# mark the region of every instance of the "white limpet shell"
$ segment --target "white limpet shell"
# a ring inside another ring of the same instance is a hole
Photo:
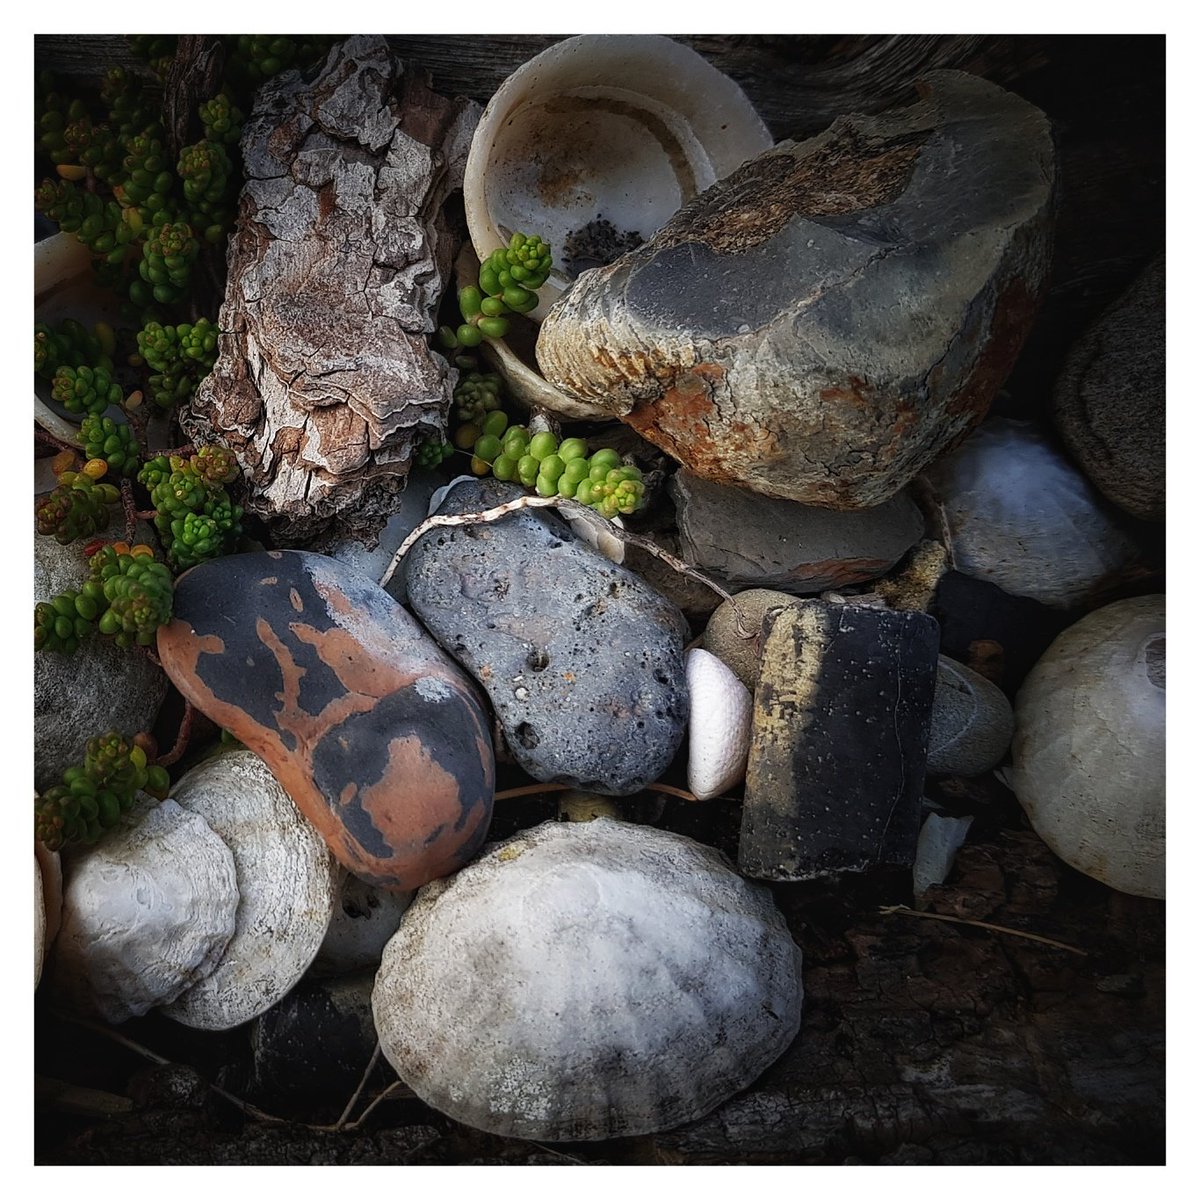
[[[233,857],[225,843],[202,819],[169,799],[143,808],[133,824],[115,827],[91,847],[71,856],[65,875],[62,922],[52,953],[51,984],[57,995],[71,1005],[116,1024],[173,1000],[214,968],[233,936],[239,899]]]
[[[35,884],[34,907],[35,931],[35,990],[41,978],[46,938],[46,917],[43,892],[42,872],[40,864],[35,853]]]
[[[559,515],[565,518],[575,534],[588,545],[597,550],[612,562],[619,565],[625,561],[625,542],[617,535],[611,533],[611,526],[624,529],[624,524],[618,515],[610,519],[593,510],[583,512],[570,512],[560,511]]]
[[[582,35],[563,39],[527,62],[505,80],[489,102],[475,130],[464,176],[464,200],[471,241],[481,261],[517,232],[540,236],[550,244],[555,265],[530,316],[538,322],[574,280],[563,267],[562,252],[566,237],[601,216],[619,231],[649,239],[685,203],[775,142],[740,86],[690,48],[667,37],[646,35]]]
[[[371,1001],[383,1055],[422,1100],[456,1120],[499,1135],[539,1140],[594,1140],[656,1132],[701,1117],[749,1084],[784,1051],[799,1030],[802,1004],[801,955],[768,891],[739,877],[718,851],[666,830],[602,818],[588,822],[548,822],[497,845],[455,875],[422,887],[384,954]]]
[[[313,962],[328,929],[339,893],[336,865],[325,844],[272,775],[264,762],[248,750],[226,753],[200,763],[177,781],[172,794],[180,806],[202,817],[231,849],[240,897],[233,936],[217,968],[163,1009],[167,1016],[195,1028],[221,1030],[243,1024],[268,1009],[291,990]]]
[[[1121,600],[1092,612],[1060,634],[1030,672],[1016,697],[1011,785],[1037,833],[1054,853],[1074,868],[1123,893],[1165,899],[1165,780],[1166,620],[1164,595],[1150,595]]]
[[[744,779],[750,742],[753,704],[751,693],[732,670],[718,657],[697,646],[686,653],[685,664],[689,697],[688,754],[688,788],[697,798],[703,800],[718,796]]]

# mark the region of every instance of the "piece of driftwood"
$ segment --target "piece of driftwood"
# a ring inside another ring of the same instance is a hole
[[[247,483],[246,509],[266,520],[279,544],[307,540],[333,525],[347,532],[368,532],[382,524],[407,476],[417,443],[443,432],[453,384],[452,371],[427,343],[457,245],[442,202],[458,186],[479,108],[469,101],[449,100],[431,91],[419,70],[402,64],[379,37],[356,37],[338,45],[311,84],[289,72],[261,88],[241,140],[246,173],[229,260],[218,360],[179,419],[190,439],[226,443],[237,456]]]

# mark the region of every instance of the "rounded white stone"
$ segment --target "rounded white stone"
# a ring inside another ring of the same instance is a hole
[[[752,715],[752,695],[734,672],[714,654],[698,647],[687,652],[685,663],[689,698],[688,788],[699,799],[709,799],[720,795],[744,779],[750,742]]]

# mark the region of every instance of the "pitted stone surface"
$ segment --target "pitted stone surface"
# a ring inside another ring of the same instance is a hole
[[[408,593],[413,609],[438,640],[485,687],[518,765],[537,780],[566,782],[591,791],[617,795],[634,793],[666,771],[682,740],[688,712],[683,652],[689,629],[680,611],[632,572],[613,563],[581,541],[556,514],[523,510],[488,524],[434,528],[409,551],[406,567]],[[526,494],[518,485],[489,479],[457,485],[439,507],[439,515],[481,511]]]

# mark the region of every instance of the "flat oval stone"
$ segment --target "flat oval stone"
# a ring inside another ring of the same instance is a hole
[[[606,267],[586,272],[550,311],[539,331],[535,354],[545,379],[575,399],[602,405],[697,474],[807,504],[843,509],[881,505],[980,421],[1010,370],[1031,324],[1048,272],[1056,166],[1049,121],[1038,108],[982,78],[956,71],[934,71],[920,80],[918,102],[877,116],[848,115],[806,142],[786,140],[752,159],[683,207],[650,241]]]
[[[487,524],[434,528],[415,544],[407,559],[407,588],[412,608],[436,638],[485,687],[517,763],[536,780],[562,782],[602,794],[625,795],[639,790],[665,772],[683,739],[688,710],[682,646],[689,634],[682,613],[632,571],[613,563],[583,541],[556,515],[526,509]],[[485,510],[527,494],[517,485],[490,479],[459,484],[443,499],[438,515]]]
[[[681,469],[672,476],[669,488],[676,505],[681,547],[685,560],[730,586],[776,589],[800,595],[861,583],[885,574],[915,543],[924,531],[924,520],[915,502],[903,491],[875,508],[841,512],[758,494],[748,489],[713,483]]]
[[[391,890],[412,890],[467,863],[481,846],[490,822],[494,789],[494,761],[487,716],[468,679],[397,602],[375,583],[330,558],[300,551],[272,551],[219,558],[190,569],[176,581],[174,620],[158,632],[158,654],[171,681],[190,702],[261,757],[340,862],[362,881]]]

